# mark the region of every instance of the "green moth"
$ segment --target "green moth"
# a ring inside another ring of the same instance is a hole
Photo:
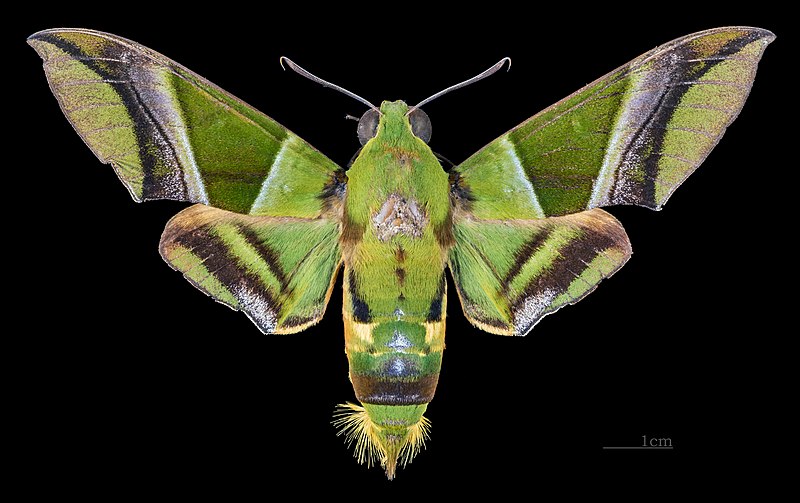
[[[284,60],[296,72],[353,96],[369,106],[356,127],[362,146],[348,169],[343,169],[280,124],[179,64],[143,46],[117,36],[84,29],[45,30],[27,39],[44,61],[45,74],[65,116],[100,160],[111,165],[135,201],[170,199],[195,203],[167,222],[160,244],[161,257],[195,286],[219,302],[244,313],[265,333],[296,333],[321,320],[339,270],[343,274],[345,346],[357,403],[342,405],[335,420],[363,463],[382,465],[389,479],[418,453],[428,435],[429,422],[423,415],[437,387],[445,340],[446,269],[450,270],[465,316],[475,326],[492,334],[526,335],[542,317],[583,298],[627,262],[632,250],[623,226],[601,206],[638,205],[657,210],[708,155],[743,106],[753,82],[758,61],[775,35],[759,28],[727,27],[692,34],[662,45],[593,82],[507,132],[449,171],[428,146],[431,122],[420,106],[439,95],[500,70],[504,60],[480,75],[437,94],[415,106],[386,101],[378,107],[308,73],[290,61]]]

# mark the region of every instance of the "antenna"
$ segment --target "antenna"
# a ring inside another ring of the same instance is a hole
[[[423,100],[415,106],[411,108],[410,112],[435,99],[449,92],[469,85],[490,76],[500,70],[505,63],[508,62],[508,70],[510,70],[511,60],[509,57],[505,57],[497,63],[482,73],[462,82],[449,87]]]
[[[284,61],[288,67],[300,75],[309,79],[325,87],[331,88],[340,92],[363,103],[372,109],[378,110],[378,108],[363,98],[339,86],[324,80],[312,74],[295,63],[288,58],[282,56],[279,61],[281,65],[285,70]]]

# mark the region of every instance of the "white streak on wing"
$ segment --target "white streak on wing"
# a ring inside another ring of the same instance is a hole
[[[274,310],[274,306],[270,305],[265,298],[252,291],[240,286],[234,289],[234,294],[239,302],[240,309],[258,326],[261,331],[268,334],[275,333],[277,322],[276,314]]]
[[[637,118],[648,112],[647,108],[652,98],[652,94],[645,92],[638,92],[636,88],[641,87],[645,79],[629,92],[630,98],[624,105],[616,121],[613,134],[607,145],[605,155],[597,178],[594,183],[592,193],[587,208],[601,207],[612,203],[612,190],[614,175],[622,164],[626,153],[630,150],[630,145],[633,135],[643,126]]]
[[[205,204],[209,204],[208,196],[200,172],[193,154],[193,151],[186,132],[186,127],[181,119],[181,123],[176,129],[178,133],[176,138],[181,147],[178,151],[183,168],[184,176],[184,180],[186,184],[190,199],[195,202],[201,202]]]
[[[208,197],[194,157],[192,148],[186,132],[187,128],[182,113],[181,105],[164,81],[163,68],[154,67],[137,54],[122,54],[121,61],[130,63],[129,70],[131,79],[136,83],[135,87],[137,92],[141,97],[145,107],[155,120],[156,125],[160,126],[166,137],[157,137],[153,139],[161,153],[160,158],[169,168],[169,173],[160,177],[160,182],[169,197],[179,199],[188,196],[191,201],[208,203]],[[173,158],[166,153],[174,149],[178,159]],[[182,193],[185,185],[187,194]]]
[[[269,191],[283,158],[285,152],[291,141],[292,137],[291,135],[282,140],[281,146],[271,166],[267,177],[263,182],[260,190],[250,209],[249,214],[257,214],[260,207],[264,205],[267,201]]]
[[[621,152],[623,149],[618,148],[623,129],[618,127],[614,131],[613,135],[608,143],[602,165],[594,184],[592,192],[587,208],[591,208],[600,207],[609,203],[608,196],[609,196],[614,173],[621,162]],[[624,124],[626,112],[622,113],[619,122]]]
[[[544,218],[545,214],[541,206],[532,184],[528,178],[512,144],[507,138],[503,138],[501,142],[502,148],[505,150],[515,169],[519,185],[523,186],[528,193],[535,213],[538,218]]]
[[[633,167],[639,163],[639,159],[633,158],[626,161],[625,157],[631,152],[631,145],[635,135],[646,123],[641,119],[649,116],[659,102],[657,95],[666,92],[669,81],[669,73],[654,69],[642,74],[640,78],[634,81],[632,87],[625,92],[627,98],[624,102],[615,122],[613,134],[607,145],[606,152],[598,176],[595,181],[590,199],[586,207],[588,209],[603,206],[614,203],[612,191],[616,171],[621,170],[624,179],[626,168]],[[623,190],[624,186],[616,189]]]
[[[524,301],[522,305],[514,314],[514,335],[526,335],[541,318],[547,309],[558,294],[557,290],[551,289],[547,289],[543,291],[528,297]]]

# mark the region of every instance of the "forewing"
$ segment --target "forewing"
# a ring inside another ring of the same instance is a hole
[[[170,199],[202,203],[228,210],[248,214],[313,218],[325,214],[332,198],[340,197],[343,174],[338,166],[275,121],[196,74],[165,57],[136,43],[110,34],[80,29],[58,29],[38,32],[27,40],[42,58],[49,84],[65,115],[78,133],[102,162],[110,163],[135,200]]]
[[[498,221],[462,218],[454,225],[455,245],[450,251],[449,266],[466,316],[476,326],[491,333],[507,335],[526,335],[542,317],[579,300],[592,291],[602,279],[608,277],[624,265],[631,253],[630,244],[622,225],[612,216],[599,208],[570,215],[543,219]]]
[[[292,333],[300,331],[322,319],[341,259],[338,237],[338,225],[323,219],[305,219],[243,215],[202,205],[193,205],[179,213],[169,221],[161,238],[160,251],[163,258],[198,288],[220,302],[247,314],[263,333]]]
[[[564,215],[602,206],[628,204],[660,209],[672,193],[702,162],[740,111],[753,83],[757,65],[765,48],[775,37],[771,32],[759,28],[732,27],[713,29],[686,36],[659,47],[601,78],[531,118],[486,146],[455,169],[459,194],[470,201],[470,208],[475,217],[488,219],[529,218]]]

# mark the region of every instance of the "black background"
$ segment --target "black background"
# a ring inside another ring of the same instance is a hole
[[[409,2],[385,7],[244,6],[226,3],[216,7],[109,4],[102,8],[73,4],[60,10],[29,6],[10,17],[4,47],[16,60],[5,81],[14,87],[12,140],[15,203],[11,211],[15,239],[5,243],[17,259],[6,268],[20,303],[11,304],[24,350],[13,353],[14,416],[22,421],[17,436],[27,446],[17,464],[36,478],[30,491],[54,488],[66,494],[147,495],[233,494],[247,488],[266,498],[281,489],[355,498],[485,489],[529,495],[554,487],[566,493],[603,484],[622,491],[643,482],[663,490],[685,476],[706,480],[720,468],[725,477],[762,457],[777,435],[769,426],[775,376],[763,366],[773,355],[773,301],[785,295],[770,283],[783,274],[772,227],[782,219],[782,174],[798,164],[787,160],[780,134],[786,107],[780,104],[791,37],[785,14],[774,11],[700,13],[680,4],[642,13],[620,5],[590,11],[562,2],[525,11],[500,3],[436,14]],[[355,399],[347,377],[341,316],[341,279],[320,325],[293,336],[262,336],[246,317],[211,301],[163,263],[156,248],[165,222],[186,204],[161,201],[136,205],[108,166],[102,166],[71,129],[50,93],[36,55],[23,41],[36,30],[61,26],[91,28],[122,35],[167,55],[262,110],[340,164],[346,164],[358,146],[353,122],[342,117],[364,113],[362,104],[280,69],[278,58],[284,54],[316,74],[371,100],[403,99],[412,104],[510,55],[513,69],[426,105],[434,126],[431,148],[457,163],[536,112],[660,43],[706,28],[739,24],[771,28],[779,38],[766,52],[749,101],[716,150],[658,213],[641,208],[611,208],[630,236],[635,251],[630,263],[583,301],[546,318],[525,339],[485,335],[466,323],[450,282],[447,347],[439,387],[427,414],[433,424],[429,447],[390,484],[379,470],[358,465],[329,422],[335,404]],[[641,446],[642,436],[672,439],[673,451],[604,451],[603,446]]]

